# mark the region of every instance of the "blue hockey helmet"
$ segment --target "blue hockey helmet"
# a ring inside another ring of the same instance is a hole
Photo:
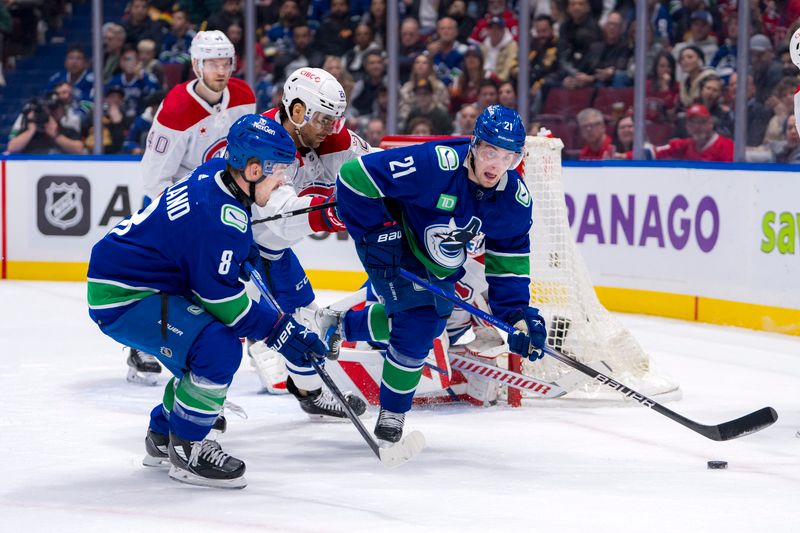
[[[477,119],[473,134],[473,146],[479,141],[513,152],[522,154],[524,148],[526,133],[521,117],[515,110],[499,105],[493,105],[486,108]]]
[[[224,157],[231,167],[241,171],[246,167],[248,160],[255,158],[261,161],[264,169],[264,176],[271,174],[276,165],[287,166],[295,163],[296,147],[292,138],[283,126],[274,120],[257,114],[246,114],[238,119],[231,127],[227,136],[227,145]]]

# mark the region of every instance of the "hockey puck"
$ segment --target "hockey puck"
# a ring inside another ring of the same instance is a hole
[[[707,468],[710,469],[727,469],[728,465],[727,461],[708,461],[707,464]]]

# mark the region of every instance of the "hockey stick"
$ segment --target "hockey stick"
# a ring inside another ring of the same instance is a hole
[[[688,428],[712,440],[719,441],[726,441],[753,433],[772,425],[777,419],[777,412],[771,407],[765,407],[736,419],[715,425],[704,425],[691,420],[663,406],[657,402],[578,361],[561,354],[545,345],[543,351],[550,356],[608,386],[641,405],[647,407]],[[516,329],[493,316],[463,301],[459,298],[431,284],[410,272],[400,268],[400,275],[440,297],[452,302],[471,314],[510,334],[515,333]]]
[[[323,209],[336,207],[337,202],[335,201],[310,206],[300,209],[279,214],[264,218],[251,220],[251,225],[261,223],[277,220],[294,216],[305,214]]]
[[[420,431],[412,431],[401,441],[387,448],[382,448],[370,434],[347,401],[344,395],[324,368],[311,358],[311,365],[331,392],[339,401],[348,417],[377,457],[385,466],[392,467],[398,466],[408,461],[421,452],[425,445],[425,439]],[[269,302],[270,300],[277,310],[281,310],[267,289],[266,285],[257,270],[250,263],[244,263],[244,269],[250,276],[254,284]]]
[[[449,357],[451,369],[472,373],[483,378],[495,381],[503,385],[532,393],[538,396],[546,398],[559,398],[568,392],[555,384],[538,380],[534,378],[479,361],[474,359],[451,353]]]

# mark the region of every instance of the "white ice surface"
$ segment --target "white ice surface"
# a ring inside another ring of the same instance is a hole
[[[0,412],[0,532],[238,531],[436,531],[681,532],[800,532],[800,413],[800,338],[636,316],[620,316],[665,372],[681,384],[684,398],[667,406],[702,423],[719,423],[769,405],[779,411],[779,422],[760,433],[724,443],[712,442],[656,413],[635,406],[582,408],[559,404],[479,409],[463,406],[416,409],[408,415],[407,426],[424,432],[428,446],[415,460],[393,471],[380,465],[350,423],[311,424],[291,397],[259,395],[257,378],[246,361],[237,374],[228,398],[247,409],[248,421],[230,415],[228,432],[220,439],[228,451],[246,460],[249,486],[241,491],[205,489],[178,484],[161,471],[140,466],[149,410],[160,401],[161,389],[127,384],[122,348],[101,334],[87,316],[83,283],[0,282],[0,385],[5,400]],[[729,470],[707,471],[707,460],[728,460]],[[371,430],[375,415],[365,423]]]

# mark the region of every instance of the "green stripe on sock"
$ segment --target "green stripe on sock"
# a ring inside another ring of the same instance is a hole
[[[412,392],[415,390],[421,378],[422,368],[414,370],[400,368],[387,359],[386,359],[383,366],[382,381],[388,386],[395,391],[402,394]]]
[[[495,275],[510,274],[522,276],[530,276],[530,257],[524,254],[518,255],[495,255],[488,251],[485,253],[485,269],[486,275]]]
[[[228,388],[227,386],[221,387],[217,385],[211,386],[207,386],[202,383],[195,380],[191,374],[187,374],[180,382],[175,392],[175,400],[183,406],[192,410],[208,414],[220,413],[225,400]]]
[[[375,183],[366,171],[358,158],[347,162],[340,167],[339,177],[341,181],[356,193],[366,197],[376,199],[384,196]]]
[[[370,306],[368,314],[368,319],[370,334],[373,341],[388,341],[390,336],[388,318],[385,312],[385,306],[382,304],[374,304]]]
[[[172,412],[174,404],[175,398],[176,382],[176,378],[174,377],[169,380],[170,381],[166,384],[162,400],[162,404],[165,411]]]

